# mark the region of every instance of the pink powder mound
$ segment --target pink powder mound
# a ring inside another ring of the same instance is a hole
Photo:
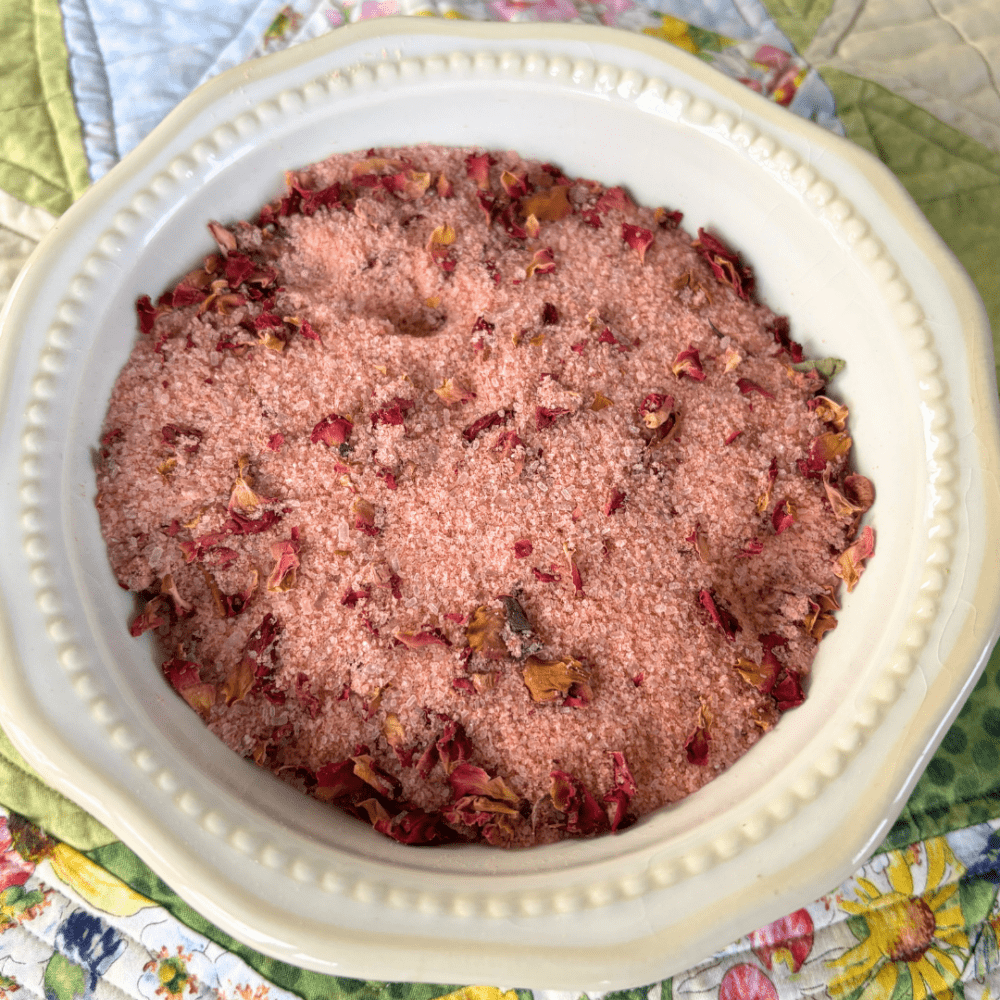
[[[514,847],[617,829],[696,790],[734,762],[801,699],[819,638],[832,626],[841,580],[853,587],[873,546],[873,531],[858,526],[873,497],[869,481],[849,474],[846,410],[822,395],[824,376],[805,363],[784,319],[752,300],[752,271],[714,235],[680,230],[680,213],[636,207],[625,193],[507,153],[422,147],[334,157],[289,177],[289,192],[251,223],[210,226],[220,248],[154,305],[145,295],[137,304],[142,335],[116,384],[105,423],[96,501],[114,573],[143,603],[132,634],[155,629],[165,651],[165,677],[232,749],[320,799],[333,802],[407,844],[476,839]]]

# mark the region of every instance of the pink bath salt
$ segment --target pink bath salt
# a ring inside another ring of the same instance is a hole
[[[136,344],[113,389],[98,451],[96,503],[113,573],[136,597],[133,632],[161,647],[151,663],[233,751],[403,844],[471,841],[514,848],[625,830],[639,817],[682,799],[727,769],[806,695],[818,639],[835,624],[838,588],[855,586],[874,550],[874,532],[858,523],[875,496],[871,482],[851,473],[846,409],[827,397],[824,378],[786,367],[803,356],[786,319],[753,299],[753,272],[719,234],[685,234],[677,211],[641,207],[620,187],[567,177],[557,165],[525,160],[510,152],[419,146],[338,155],[288,175],[286,189],[248,221],[211,222],[217,251],[158,298],[138,298]]]

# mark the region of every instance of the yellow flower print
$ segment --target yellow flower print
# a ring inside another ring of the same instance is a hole
[[[957,895],[958,882],[942,885],[948,863],[960,874],[962,870],[943,837],[926,841],[927,871],[925,890],[914,896],[913,874],[906,853],[897,850],[889,853],[886,875],[893,891],[884,893],[869,879],[858,877],[855,884],[859,902],[844,900],[839,904],[848,914],[863,918],[869,935],[856,946],[827,965],[842,970],[828,983],[828,993],[836,1000],[864,987],[859,1000],[889,1000],[901,974],[910,974],[913,1000],[925,1000],[929,995],[937,1000],[952,1000],[951,984],[959,978],[960,970],[953,956],[966,957],[970,947]]]
[[[662,39],[693,54],[697,54],[698,48],[690,36],[688,23],[669,15],[662,15],[660,28],[647,28],[643,30],[645,34]]]
[[[440,997],[436,1000],[517,1000],[517,992],[513,990],[505,992],[496,987],[488,986],[468,986]]]

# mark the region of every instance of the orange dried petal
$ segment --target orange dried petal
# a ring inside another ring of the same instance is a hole
[[[572,207],[568,200],[567,189],[564,185],[555,185],[549,189],[536,192],[522,200],[521,207],[521,212],[524,217],[533,216],[539,221],[558,221],[572,213]]]
[[[499,609],[480,606],[475,610],[466,629],[466,643],[473,653],[479,653],[487,659],[498,660],[506,658],[509,654],[501,634],[506,622],[506,615]]]
[[[602,392],[597,391],[595,398],[590,407],[591,410],[597,412],[606,408],[614,405],[614,401],[607,397]]]
[[[824,396],[817,396],[809,400],[808,406],[820,419],[829,424],[837,431],[844,431],[849,412],[847,407]]]
[[[527,658],[522,672],[524,681],[533,700],[537,703],[550,703],[563,700],[568,696],[575,685],[587,686],[589,678],[580,662],[570,657],[556,660],[544,660],[532,655]]]

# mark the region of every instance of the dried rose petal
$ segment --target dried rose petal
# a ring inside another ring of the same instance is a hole
[[[770,504],[773,487],[776,481],[778,472],[777,463],[777,458],[773,456],[768,469],[768,480],[766,488],[758,497],[756,501],[756,512],[762,515]]]
[[[696,523],[694,529],[691,534],[685,538],[685,541],[693,546],[699,557],[699,560],[706,563],[710,561],[710,549],[709,551],[707,540],[701,531],[700,523]]]
[[[394,426],[405,426],[405,413],[415,404],[413,400],[396,396],[387,405],[371,413],[371,423],[373,428],[379,425]]]
[[[181,598],[172,573],[168,573],[163,576],[160,586],[160,594],[170,598],[174,613],[177,617],[187,617],[194,613],[194,606],[189,602]]]
[[[802,688],[801,677],[797,672],[786,670],[785,675],[773,688],[770,693],[775,701],[778,711],[783,712],[804,703],[805,696]]]
[[[670,229],[677,229],[683,218],[683,213],[680,211],[668,211],[661,207],[657,207],[654,211],[654,220],[661,228]]]
[[[438,196],[442,198],[450,198],[454,196],[454,188],[450,180],[442,173],[438,177],[435,185]]]
[[[557,660],[544,660],[532,655],[527,658],[522,672],[523,678],[533,701],[537,703],[549,703],[563,700],[568,697],[575,686],[587,687],[589,679],[580,662],[570,657]]]
[[[726,348],[725,352],[723,356],[724,362],[724,373],[729,373],[737,368],[743,359],[740,353],[730,346]]]
[[[512,199],[517,199],[527,194],[527,189],[524,177],[520,177],[507,170],[503,170],[501,174],[500,181],[501,186],[506,194]]]
[[[614,405],[614,401],[607,397],[602,392],[597,391],[595,398],[590,407],[591,410],[597,412]]]
[[[693,248],[707,260],[718,280],[731,286],[739,298],[748,301],[753,293],[756,284],[752,270],[741,262],[739,254],[733,251],[717,237],[699,227],[697,240],[692,243]]]
[[[536,429],[540,431],[550,426],[560,417],[569,414],[571,411],[565,408],[549,408],[536,405],[535,414]]]
[[[772,525],[776,535],[779,535],[795,523],[795,507],[786,497],[776,505],[771,517]]]
[[[571,578],[574,586],[575,593],[575,597],[580,598],[584,596],[582,580],[582,576],[574,558],[567,544],[563,542],[563,551],[569,565]]]
[[[748,395],[755,392],[764,397],[771,399],[776,398],[773,394],[755,382],[749,379],[740,377],[736,383],[742,395]]]
[[[490,660],[500,660],[508,657],[509,653],[501,634],[506,623],[506,617],[503,611],[485,606],[478,606],[474,612],[466,628],[466,643],[472,653],[477,653]]]
[[[296,572],[300,564],[298,554],[300,547],[297,528],[292,527],[290,539],[276,542],[270,545],[270,554],[276,562],[267,580],[267,590],[272,593],[286,592],[294,586],[296,579]]]
[[[525,280],[529,279],[535,274],[548,274],[554,271],[556,266],[553,252],[551,248],[547,247],[543,247],[534,253],[525,273]]]
[[[561,770],[550,771],[551,784],[549,793],[555,809],[566,815],[565,829],[567,833],[590,836],[605,832],[608,828],[608,820],[606,812],[598,803],[583,781]]]
[[[476,182],[477,186],[480,190],[487,190],[489,186],[489,169],[496,161],[487,153],[471,154],[465,158],[467,176]]]
[[[617,510],[621,508],[627,498],[627,493],[616,489],[613,489],[602,510],[607,517],[613,515]]]
[[[756,537],[745,542],[741,550],[737,552],[737,556],[742,558],[753,557],[762,553],[764,547],[762,542]]]
[[[268,440],[266,445],[267,449],[274,452],[279,452],[284,443],[285,439],[283,434],[279,433],[275,433]]]
[[[639,412],[646,427],[650,429],[658,429],[669,420],[674,406],[674,396],[655,392],[650,392],[643,400],[639,407]]]
[[[689,344],[688,348],[678,353],[671,368],[675,376],[680,378],[683,374],[698,382],[704,381],[706,377],[702,367],[698,350]]]
[[[694,765],[703,766],[707,765],[709,754],[709,744],[712,738],[709,728],[710,722],[710,717],[703,704],[699,710],[699,716],[694,730],[685,743],[685,749],[688,762]]]
[[[624,211],[634,207],[634,203],[625,191],[620,187],[613,187],[606,190],[598,200],[594,207],[594,211],[598,212],[617,211]]]
[[[245,514],[253,514],[261,504],[273,502],[274,498],[263,497],[254,492],[248,475],[249,463],[247,456],[241,456],[238,460],[238,475],[233,485],[228,506],[230,513],[236,510]]]
[[[720,629],[729,641],[735,641],[736,633],[743,630],[735,616],[719,603],[718,599],[708,590],[703,589],[698,592],[699,601],[709,614],[712,620]]]
[[[849,413],[848,408],[824,396],[816,396],[808,401],[807,406],[812,411],[823,421],[833,426],[836,431],[844,431]]]
[[[521,203],[521,212],[523,217],[534,216],[537,221],[558,221],[572,213],[572,207],[568,200],[566,186],[556,185],[546,190],[537,192],[523,199]]]
[[[874,504],[875,494],[873,484],[864,476],[855,474],[845,477],[843,481],[844,493],[848,500],[862,512],[866,511]]]
[[[430,235],[427,244],[427,248],[435,264],[446,271],[453,271],[456,265],[448,249],[456,240],[456,230],[449,224],[445,223],[435,228]]]
[[[168,481],[175,470],[177,465],[177,458],[174,456],[170,456],[157,465],[157,471],[162,478]]]
[[[142,611],[132,622],[129,630],[131,635],[136,638],[140,637],[147,631],[157,629],[169,623],[170,601],[162,594],[154,597],[145,604]]]
[[[839,556],[834,565],[834,574],[845,582],[849,593],[857,584],[865,568],[864,562],[873,555],[875,544],[875,535],[873,530],[870,526],[866,526],[857,540],[853,543]]]
[[[420,649],[432,646],[451,646],[450,641],[437,630],[426,630],[416,633],[397,631],[393,633],[395,640],[410,649]]]
[[[378,536],[380,530],[374,523],[375,510],[372,504],[358,496],[352,504],[351,511],[354,517],[354,529],[372,537]]]
[[[561,581],[561,575],[557,572],[546,572],[541,570],[536,567],[532,567],[532,573],[539,582],[551,583]]]
[[[448,405],[455,403],[463,404],[475,399],[477,394],[473,391],[465,387],[456,379],[449,378],[445,380],[442,386],[433,390],[443,402]]]
[[[506,422],[507,416],[505,412],[501,411],[495,411],[479,418],[463,430],[462,435],[464,439],[470,443],[483,431],[493,427],[501,425]]]
[[[770,693],[776,682],[781,669],[781,665],[776,658],[771,650],[765,650],[762,663],[760,664],[745,658],[738,658],[736,668],[746,682],[764,694]]]
[[[613,775],[613,788],[603,797],[603,801],[614,807],[614,814],[610,824],[611,831],[614,832],[628,824],[628,808],[632,799],[637,792],[637,785],[627,763],[624,753],[617,751],[612,751]]]
[[[639,226],[622,223],[622,238],[630,248],[638,252],[640,263],[644,263],[644,257],[647,250],[653,241],[653,233],[649,230]]]
[[[463,761],[455,766],[448,774],[448,781],[455,799],[468,795],[483,796],[500,803],[506,803],[514,807],[514,814],[522,800],[520,796],[509,787],[501,777],[490,777],[486,771],[479,767]]]
[[[533,546],[529,539],[520,539],[514,543],[513,547],[516,559],[526,558],[532,554]]]
[[[608,326],[605,326],[598,337],[598,343],[604,343],[616,346],[617,350],[621,353],[625,353],[631,350],[631,345],[617,339]]]

